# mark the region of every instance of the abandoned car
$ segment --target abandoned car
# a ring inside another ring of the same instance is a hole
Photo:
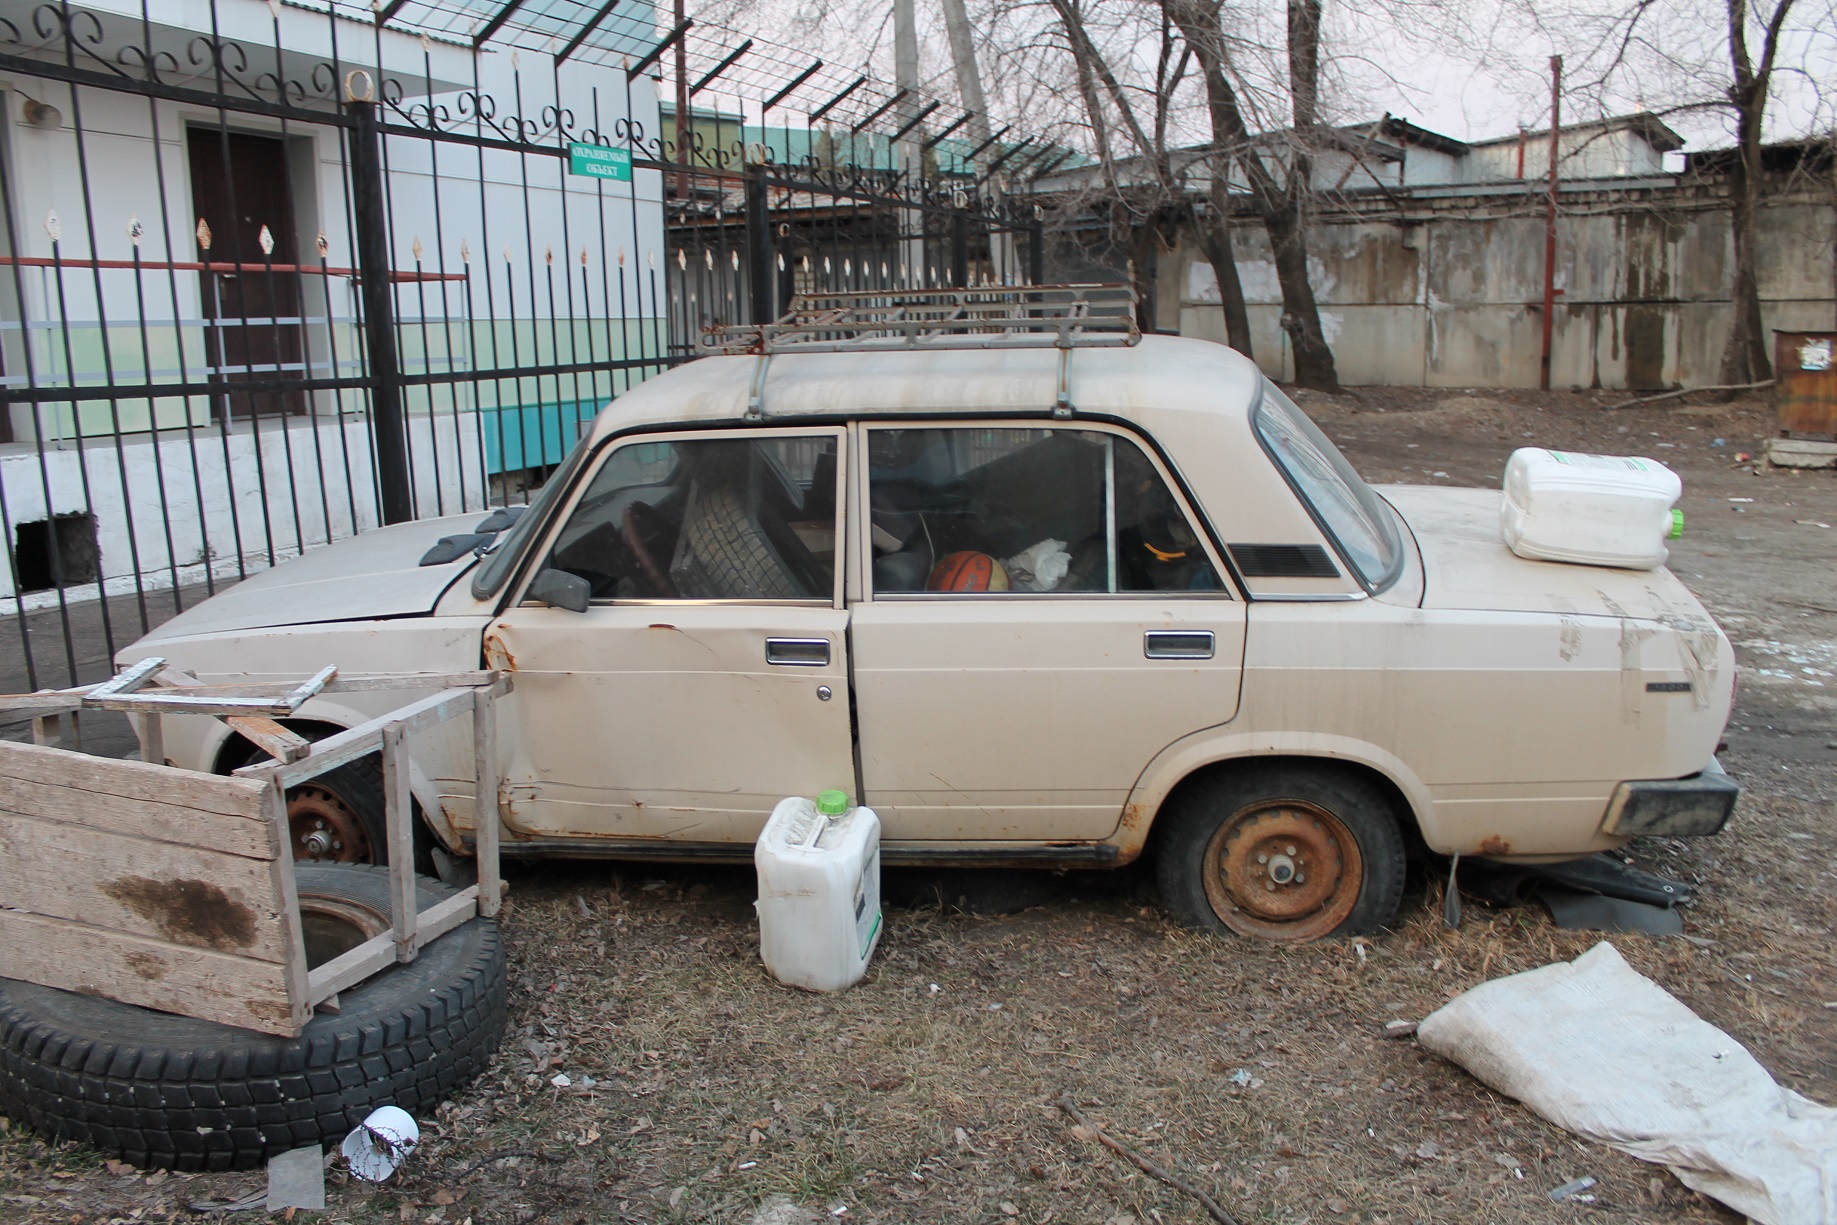
[[[983,311],[833,310],[744,333],[735,346],[634,386],[603,411],[527,507],[384,527],[259,574],[175,618],[117,657],[124,666],[156,653],[212,684],[295,677],[335,663],[343,674],[506,669],[516,688],[500,705],[502,788],[480,818],[464,720],[418,737],[412,786],[428,849],[463,857],[478,819],[502,821],[505,854],[743,861],[777,800],[838,787],[877,810],[888,864],[1108,867],[1153,854],[1167,910],[1187,925],[1287,941],[1376,929],[1395,916],[1411,851],[1531,862],[1582,857],[1643,834],[1710,835],[1727,821],[1737,791],[1713,758],[1731,706],[1735,669],[1728,639],[1672,573],[1523,560],[1501,542],[1499,490],[1368,486],[1293,402],[1241,355],[1211,342],[1147,335],[1043,294],[992,295]],[[289,797],[295,858],[362,861],[383,857],[380,774],[373,760],[332,773]],[[168,718],[165,749],[176,765],[226,772],[256,752],[217,720]],[[300,731],[319,736],[402,704],[413,692],[322,696],[301,709]]]

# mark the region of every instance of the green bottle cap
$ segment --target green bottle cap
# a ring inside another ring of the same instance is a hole
[[[1684,526],[1684,512],[1680,509],[1672,509],[1671,514],[1671,526],[1668,539],[1677,539],[1683,534]]]
[[[816,806],[819,813],[833,817],[843,815],[849,808],[849,796],[841,790],[830,789],[820,792],[816,798]]]

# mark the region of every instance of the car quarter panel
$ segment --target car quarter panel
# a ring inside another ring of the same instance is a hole
[[[1382,772],[1403,791],[1432,850],[1506,856],[1572,855],[1625,841],[1599,831],[1609,797],[1624,778],[1680,778],[1706,766],[1728,714],[1727,681],[1704,683],[1704,674],[1728,676],[1727,644],[1717,636],[1722,654],[1703,660],[1701,642],[1664,624],[1631,618],[1453,609],[1411,609],[1376,600],[1348,604],[1260,603],[1251,606],[1241,715],[1229,733],[1163,756],[1132,795],[1131,804],[1153,809],[1186,773],[1210,760],[1293,752],[1362,762]]]

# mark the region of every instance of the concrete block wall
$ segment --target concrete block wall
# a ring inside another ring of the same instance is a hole
[[[1446,387],[1536,387],[1540,367],[1544,220],[1519,202],[1515,209],[1464,207],[1447,200],[1435,211],[1403,221],[1363,215],[1320,218],[1311,234],[1311,269],[1324,327],[1344,383]],[[1565,200],[1559,228],[1552,358],[1552,386],[1644,390],[1716,384],[1728,328],[1732,256],[1728,214],[1716,199],[1677,192],[1675,201],[1650,191]],[[1792,330],[1837,328],[1832,248],[1837,247],[1837,209],[1810,198],[1769,204],[1760,213],[1760,276],[1764,327]],[[1293,374],[1270,247],[1260,225],[1248,219],[1234,227],[1234,243],[1252,325],[1254,356],[1272,378],[1287,379]],[[1166,330],[1223,341],[1224,327],[1213,270],[1196,246],[1185,240],[1160,258],[1157,324]]]

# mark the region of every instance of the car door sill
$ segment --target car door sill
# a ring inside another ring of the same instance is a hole
[[[882,844],[882,861],[891,866],[914,865],[980,867],[1107,867],[1119,862],[1119,848],[1106,842],[1057,845],[1010,843],[981,847],[948,846],[890,842]],[[663,862],[705,862],[750,863],[753,857],[752,843],[708,842],[619,838],[520,838],[512,835],[503,842],[502,855],[521,859],[570,858],[642,859]],[[469,834],[464,839],[469,850],[473,842]]]

